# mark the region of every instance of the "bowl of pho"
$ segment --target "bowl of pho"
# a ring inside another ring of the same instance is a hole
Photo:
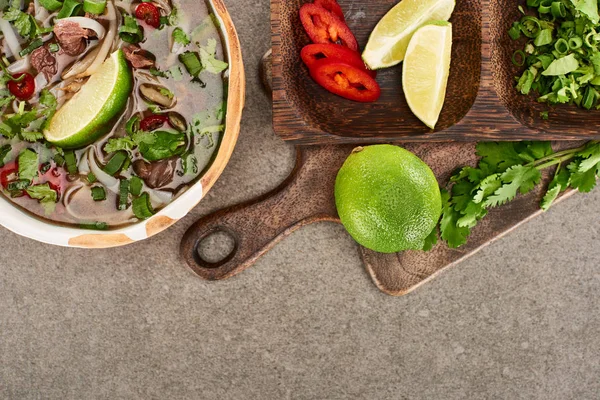
[[[0,0],[0,52],[0,225],[26,237],[55,245],[96,248],[119,246],[145,239],[165,229],[186,215],[203,197],[216,181],[228,162],[238,137],[245,92],[244,70],[239,42],[234,26],[221,0]]]

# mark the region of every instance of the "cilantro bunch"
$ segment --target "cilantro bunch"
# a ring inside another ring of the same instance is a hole
[[[585,109],[598,108],[600,97],[600,19],[597,0],[527,0],[528,13],[520,6],[523,17],[512,26],[508,33],[514,41],[526,37],[523,48],[515,51],[512,61],[516,65],[525,67],[523,73],[516,78],[516,87],[524,96],[534,92],[538,94],[538,101],[550,104],[574,104]]]
[[[553,151],[550,142],[528,142],[478,143],[476,152],[481,158],[476,167],[466,166],[455,173],[451,178],[447,190],[442,190],[443,212],[439,227],[441,238],[453,249],[465,244],[472,230],[488,213],[489,209],[502,205],[512,200],[519,194],[526,194],[533,190],[542,180],[542,171],[552,167],[556,167],[553,179],[548,187],[540,205],[543,210],[547,210],[562,192],[570,188],[589,193],[596,185],[596,179],[600,172],[600,142],[592,141],[580,147],[557,152]]]

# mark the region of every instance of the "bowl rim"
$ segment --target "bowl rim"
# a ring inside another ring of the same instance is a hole
[[[230,159],[239,137],[241,118],[245,102],[245,75],[240,42],[232,20],[222,0],[207,0],[221,25],[221,31],[225,42],[229,65],[229,72],[225,129],[217,154],[211,166],[198,181],[171,203],[149,219],[121,228],[104,232],[98,232],[51,223],[26,212],[0,195],[0,225],[17,234],[38,241],[59,246],[85,248],[108,248],[122,246],[149,238],[163,231],[184,217],[197,205],[213,186],[224,170]]]

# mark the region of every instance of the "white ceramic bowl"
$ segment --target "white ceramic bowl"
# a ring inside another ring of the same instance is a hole
[[[39,219],[21,210],[0,194],[0,225],[18,234],[38,241],[61,246],[91,248],[103,248],[121,246],[148,238],[164,230],[185,216],[191,209],[195,207],[214,184],[223,171],[231,156],[238,138],[242,111],[245,99],[245,77],[241,50],[239,41],[235,28],[222,0],[210,0],[214,13],[219,19],[227,50],[228,60],[230,65],[229,74],[228,99],[226,118],[226,128],[217,155],[210,168],[199,181],[174,201],[149,219],[120,229],[107,231],[93,231],[57,225]]]

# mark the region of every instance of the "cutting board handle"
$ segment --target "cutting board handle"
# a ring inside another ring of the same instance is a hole
[[[307,160],[310,156],[306,156],[303,151],[298,151],[295,168],[286,180],[274,190],[252,201],[217,211],[202,218],[192,225],[183,237],[181,245],[181,254],[188,265],[197,275],[207,280],[222,280],[233,276],[243,271],[255,263],[257,259],[269,250],[277,243],[300,227],[314,222],[328,220],[337,221],[332,205],[316,200],[313,190],[307,190],[307,187],[315,184],[310,180],[311,174],[302,173]],[[234,244],[231,253],[217,263],[206,261],[200,254],[199,247],[204,240],[219,231],[233,238]]]

